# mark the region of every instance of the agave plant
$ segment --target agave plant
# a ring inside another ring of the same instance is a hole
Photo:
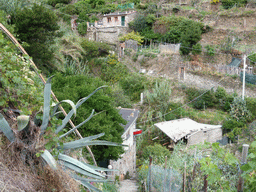
[[[89,95],[81,99],[75,104],[71,100],[66,100],[62,101],[55,105],[51,113],[50,99],[51,91],[51,76],[47,81],[45,85],[44,92],[44,99],[43,116],[41,125],[37,126],[36,118],[32,121],[30,117],[22,115],[17,117],[17,124],[18,130],[12,130],[8,123],[2,114],[0,112],[0,129],[8,139],[13,145],[18,142],[19,144],[21,143],[19,139],[21,139],[23,145],[21,153],[26,158],[27,155],[33,153],[33,155],[38,154],[38,152],[42,152],[40,158],[54,170],[58,169],[57,162],[54,158],[57,158],[58,162],[65,167],[72,170],[71,178],[72,177],[79,182],[85,187],[92,190],[97,191],[101,191],[89,183],[92,182],[104,182],[108,181],[103,174],[98,171],[116,171],[108,169],[93,166],[84,162],[81,162],[67,155],[61,153],[60,151],[65,150],[81,148],[92,145],[104,145],[119,146],[122,144],[117,144],[113,142],[94,140],[104,135],[104,133],[61,144],[60,140],[64,137],[75,131],[77,129],[92,118],[94,113],[94,109],[91,114],[86,120],[64,134],[58,135],[63,129],[73,115],[76,115],[77,108],[80,106],[95,93],[99,90],[105,86],[99,87]],[[51,154],[52,150],[41,149],[38,145],[39,140],[43,137],[49,125],[50,119],[54,117],[58,113],[57,110],[59,105],[64,102],[68,103],[72,108],[67,115],[62,121],[61,125],[57,126],[55,129],[55,136],[58,140],[55,150],[59,150],[59,154],[55,157]],[[36,137],[32,138],[28,138],[32,130],[39,130],[33,132],[37,132]]]

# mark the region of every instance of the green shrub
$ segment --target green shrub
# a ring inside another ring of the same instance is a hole
[[[235,5],[239,7],[242,6],[246,5],[247,4],[247,0],[222,0],[221,2],[223,7],[225,8],[223,9],[228,9],[234,7]]]
[[[192,46],[192,54],[194,55],[201,54],[202,50],[202,45],[200,43],[196,43],[198,44]]]
[[[206,50],[206,54],[210,56],[214,56],[215,54],[215,50],[214,46],[210,45],[206,45],[205,48]]]
[[[124,91],[124,93],[130,97],[132,101],[139,101],[140,99],[140,94],[145,90],[149,83],[146,77],[135,73],[132,74],[125,77],[120,80],[120,84],[122,87]]]
[[[146,90],[144,94],[145,100],[145,104],[146,104],[157,112],[161,112],[163,114],[167,110],[171,95],[171,89],[169,81],[163,81],[159,82],[156,82],[152,89],[153,90]]]
[[[248,57],[249,61],[250,59],[250,64],[255,65],[256,61],[256,53],[252,53],[254,54],[250,54]]]
[[[192,103],[193,107],[197,109],[203,109],[209,107],[214,107],[217,102],[215,95],[213,90],[210,90],[206,92],[206,90],[198,90],[195,88],[188,88],[184,91],[186,92],[188,101],[193,101],[196,97],[197,99]],[[198,99],[197,97],[199,96],[200,96]]]
[[[56,4],[61,4],[59,3],[66,4],[70,3],[71,0],[48,0],[47,3],[48,4],[54,7],[55,7]]]
[[[85,117],[89,117],[93,109],[95,110],[96,114],[92,119],[81,126],[79,131],[83,137],[89,136],[93,134],[98,134],[104,132],[105,134],[101,139],[119,143],[122,143],[122,139],[121,136],[124,130],[121,124],[126,124],[126,122],[119,114],[117,108],[112,104],[114,103],[113,98],[109,97],[112,93],[111,88],[104,88],[104,90],[100,90],[91,97],[84,103],[80,107],[76,112],[82,115],[72,118],[72,121],[77,125],[84,121]],[[82,75],[63,76],[63,74],[56,74],[53,80],[52,89],[56,95],[58,99],[62,100],[65,99],[69,99],[75,101],[77,101],[92,92],[97,88],[107,83],[98,78]],[[122,147],[104,146],[93,146],[92,150],[97,160],[113,159],[117,159],[123,152]],[[68,111],[69,106],[63,104],[63,107]]]
[[[154,164],[163,164],[165,161],[165,157],[166,155],[168,159],[169,158],[171,154],[169,150],[165,147],[159,144],[154,144],[154,146],[147,146],[143,149],[143,153],[142,156],[144,160],[148,160],[150,155],[153,158],[154,162]]]
[[[101,65],[101,78],[105,81],[109,82],[114,83],[119,81],[126,76],[127,76],[128,72],[128,70],[126,66],[118,61],[118,59],[116,55],[109,55],[106,59]]]
[[[252,114],[251,113],[247,108],[246,103],[247,102],[240,97],[235,97],[232,103],[231,104],[231,108],[230,113],[231,117],[237,120],[238,121],[247,122],[245,121],[250,121],[251,119]]]
[[[51,60],[54,56],[53,51],[50,46],[54,43],[54,38],[62,35],[58,32],[59,28],[57,21],[58,21],[58,17],[55,14],[51,9],[46,9],[43,5],[33,4],[32,8],[30,6],[16,12],[15,16],[12,16],[12,21],[15,25],[15,32],[19,35],[19,39],[23,42],[27,43],[25,47],[24,47],[28,53],[33,59],[40,69],[46,72],[52,71],[56,67],[52,64]]]
[[[248,97],[250,98],[246,98],[246,105],[247,109],[251,112],[252,116],[252,119],[255,119],[256,117],[256,99],[254,98]]]
[[[87,32],[87,22],[83,22],[79,24],[78,23],[77,29],[80,35],[82,35],[82,36],[86,34]]]

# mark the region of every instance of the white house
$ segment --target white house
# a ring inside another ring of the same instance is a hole
[[[124,129],[124,133],[122,134],[123,144],[128,146],[124,147],[125,153],[121,155],[121,158],[116,161],[110,159],[109,166],[110,164],[112,169],[119,170],[119,173],[113,172],[108,173],[110,174],[114,174],[118,175],[122,179],[125,175],[129,173],[130,176],[134,176],[136,168],[136,142],[134,134],[136,133],[136,121],[138,117],[139,111],[134,109],[131,109],[121,108],[119,112],[122,116],[127,122],[127,124],[123,125]]]

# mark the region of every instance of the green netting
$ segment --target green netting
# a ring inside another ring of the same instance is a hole
[[[126,9],[131,8],[129,9],[134,9],[134,3],[129,3],[122,5],[118,5],[118,9]]]
[[[230,64],[227,66],[239,67],[240,64],[242,60],[237,58],[232,58],[232,60]]]
[[[151,182],[151,189],[152,191],[161,192],[167,192],[171,191],[174,192],[178,192],[181,190],[182,184],[182,178],[181,174],[176,171],[172,169],[166,169],[166,170],[159,166],[153,165],[151,167],[151,175],[149,171],[148,173],[147,182],[147,191],[149,188]]]
[[[245,73],[245,82],[248,83],[252,84],[256,84],[256,75],[250,74]],[[242,73],[241,71],[240,76],[241,81],[243,81],[243,71]]]

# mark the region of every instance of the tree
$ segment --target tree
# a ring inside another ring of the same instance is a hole
[[[79,124],[83,121],[85,117],[88,117],[93,109],[99,114],[95,115],[90,121],[86,123],[80,128],[80,132],[83,137],[104,132],[105,134],[101,139],[118,143],[122,143],[122,139],[121,136],[124,130],[121,125],[126,123],[124,119],[119,115],[118,111],[113,104],[114,100],[107,95],[112,90],[107,88],[103,91],[102,90],[98,92],[89,99],[82,105],[78,111],[81,115],[79,117],[75,117],[72,121],[76,124]],[[94,90],[98,87],[105,84],[104,82],[97,78],[91,78],[93,77],[79,75],[73,76],[67,76],[63,77],[61,74],[57,74],[53,80],[52,88],[57,97],[61,100],[66,99],[77,101],[86,95],[90,94]],[[91,148],[97,161],[109,159],[118,159],[123,152],[122,147],[102,146],[95,146]]]
[[[33,4],[32,8],[19,9],[16,14],[12,17],[12,21],[15,25],[15,31],[19,36],[20,40],[27,43],[27,47],[26,45],[25,48],[28,53],[33,59],[35,63],[41,67],[45,67],[49,70],[51,69],[49,66],[50,62],[53,57],[53,52],[50,48],[50,45],[54,43],[54,38],[59,35],[56,31],[60,28],[57,23],[58,18],[52,10],[46,9],[43,5]]]

